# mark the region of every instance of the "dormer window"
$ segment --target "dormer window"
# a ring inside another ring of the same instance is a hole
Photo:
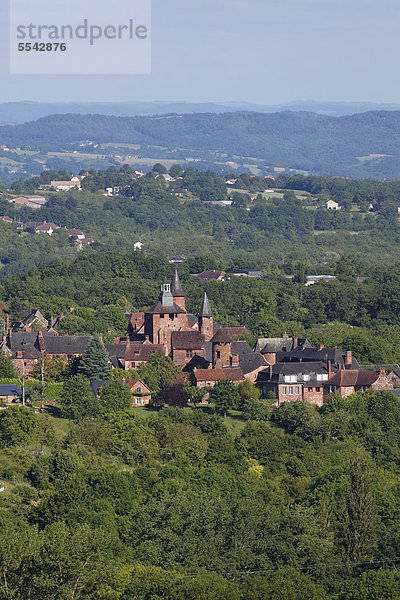
[[[328,374],[317,374],[317,381],[324,381],[328,380]]]

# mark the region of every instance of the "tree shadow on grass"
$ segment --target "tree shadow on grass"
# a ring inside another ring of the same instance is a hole
[[[46,405],[45,409],[47,413],[51,416],[55,418],[62,418],[60,407],[52,405]]]

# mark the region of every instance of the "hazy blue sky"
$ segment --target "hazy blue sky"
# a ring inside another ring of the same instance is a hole
[[[152,75],[133,76],[10,76],[8,61],[8,0],[0,0],[0,102],[23,100],[54,101],[107,101],[152,100],[219,101],[244,101],[271,104],[300,100],[400,102],[400,0],[153,0],[152,38],[153,42]],[[109,0],[99,0],[98,8],[109,5]]]

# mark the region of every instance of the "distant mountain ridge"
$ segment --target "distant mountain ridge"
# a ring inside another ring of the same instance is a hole
[[[335,117],[302,111],[296,112],[289,111],[273,113],[243,112],[176,114],[151,117],[144,116],[128,117],[69,114],[48,116],[32,122],[18,125],[0,127],[0,143],[45,151],[76,148],[81,141],[89,140],[95,143],[134,144],[146,147],[162,147],[173,154],[169,158],[174,158],[177,149],[186,151],[188,156],[195,151],[211,162],[217,154],[225,153],[227,162],[236,156],[249,157],[264,164],[307,171],[315,174],[338,175],[354,177],[400,177],[400,111],[374,111],[347,116]]]
[[[100,114],[110,116],[120,116],[127,117],[174,113],[186,114],[191,113],[218,113],[244,111],[267,113],[281,112],[289,110],[296,111],[306,111],[335,116],[343,116],[367,111],[386,110],[400,110],[400,104],[393,103],[389,104],[362,102],[335,102],[297,101],[275,105],[261,104],[242,102],[181,102],[177,101],[125,102],[56,102],[52,103],[27,101],[25,102],[12,102],[0,104],[0,124],[22,123],[37,119],[54,114],[65,114],[69,113],[86,114]]]

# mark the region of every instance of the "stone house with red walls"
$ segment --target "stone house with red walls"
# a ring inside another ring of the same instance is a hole
[[[321,406],[324,400],[324,385],[329,379],[331,366],[321,362],[310,363],[283,363],[272,365],[258,374],[257,385],[261,388],[263,397],[267,397],[269,392],[272,392],[277,398],[276,406],[289,401],[303,400]]]
[[[193,373],[193,380],[195,385],[199,387],[212,386],[219,379],[224,379],[228,378],[232,379],[235,383],[239,383],[245,379],[249,379],[255,382],[259,373],[269,365],[261,354],[253,352],[246,341],[235,341],[229,329],[230,328],[219,328],[211,340],[211,360],[206,369],[202,368],[194,368]]]
[[[37,363],[41,355],[41,352],[36,343],[38,335],[36,332],[20,332],[3,337],[0,350],[10,357],[15,367],[21,375],[28,376]]]
[[[111,345],[114,346],[120,346],[119,350],[123,352],[122,356],[118,360],[120,367],[126,370],[129,369],[134,369],[144,362],[148,362],[151,355],[155,353],[157,354],[166,355],[165,347],[161,344],[141,343],[128,342],[124,344]]]
[[[172,333],[172,350],[171,354],[174,361],[177,364],[183,369],[191,360],[195,355],[205,359],[205,336],[197,331],[176,331]]]
[[[131,391],[132,395],[132,407],[148,405],[150,403],[152,392],[150,388],[139,379],[125,379],[124,381],[128,386]]]
[[[326,399],[329,393],[338,393],[345,398],[358,391],[364,391],[371,389],[376,391],[385,390],[393,390],[394,387],[392,382],[386,374],[385,369],[382,368],[377,371],[372,371],[348,369],[341,369],[324,384],[324,398]]]
[[[193,370],[193,380],[195,385],[200,388],[205,387],[212,387],[216,384],[218,380],[225,379],[231,379],[236,385],[245,380],[245,378],[240,368],[241,367],[225,367],[227,368],[199,369]]]
[[[128,386],[132,394],[132,407],[142,406],[147,405],[150,403],[152,392],[148,386],[138,379],[123,379],[124,383]],[[93,393],[96,397],[100,397],[101,390],[104,384],[108,383],[108,380],[92,380],[91,383],[91,388]]]

